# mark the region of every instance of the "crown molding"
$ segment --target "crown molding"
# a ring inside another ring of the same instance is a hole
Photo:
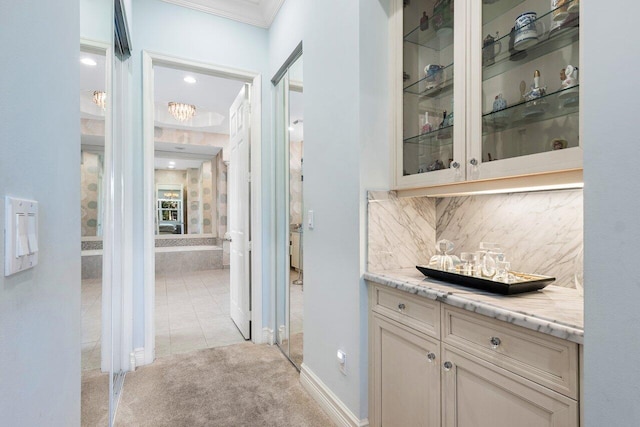
[[[285,0],[161,0],[165,2],[207,13],[255,26],[268,29],[271,25],[284,1]]]

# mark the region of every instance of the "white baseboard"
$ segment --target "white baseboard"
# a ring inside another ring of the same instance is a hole
[[[369,425],[368,419],[359,420],[336,395],[303,363],[301,367],[300,377],[300,381],[303,387],[323,409],[338,426],[351,427],[365,427]]]
[[[136,367],[145,365],[145,351],[144,347],[140,347],[135,349],[134,350],[136,365]]]
[[[274,332],[271,328],[266,327],[264,328],[263,329],[263,343],[266,343],[270,345],[274,345]]]

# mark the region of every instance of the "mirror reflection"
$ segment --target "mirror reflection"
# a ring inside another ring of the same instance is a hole
[[[85,46],[80,51],[80,129],[81,151],[80,159],[81,221],[79,225],[81,230],[81,291],[82,309],[81,326],[82,336],[81,365],[84,376],[99,377],[102,357],[102,270],[103,248],[102,243],[104,208],[104,198],[103,185],[105,142],[106,57],[96,49]]]

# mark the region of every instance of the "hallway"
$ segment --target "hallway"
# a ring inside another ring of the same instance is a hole
[[[229,269],[197,271],[173,276],[156,276],[155,324],[156,328],[156,359],[173,354],[186,353],[195,350],[229,345],[243,342],[244,339],[230,318],[229,309],[230,300],[229,291]]]
[[[301,386],[297,371],[275,346],[242,343],[223,347],[205,349],[185,354],[171,355],[157,360],[151,365],[139,368],[126,376],[123,392],[116,417],[116,426],[222,426],[303,426],[316,427],[333,426],[332,422]],[[82,426],[106,425],[108,401],[91,399],[84,390],[97,390],[109,378],[105,375],[91,377],[87,375],[83,381],[83,402],[90,402],[92,406],[83,405]]]

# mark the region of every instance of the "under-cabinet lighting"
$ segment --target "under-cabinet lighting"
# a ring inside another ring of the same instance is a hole
[[[522,187],[499,188],[486,190],[465,191],[448,193],[427,195],[427,197],[433,197],[437,198],[480,195],[500,194],[509,193],[528,192],[547,191],[556,190],[577,189],[585,187],[583,182],[577,182],[575,183],[551,184],[545,185]]]

